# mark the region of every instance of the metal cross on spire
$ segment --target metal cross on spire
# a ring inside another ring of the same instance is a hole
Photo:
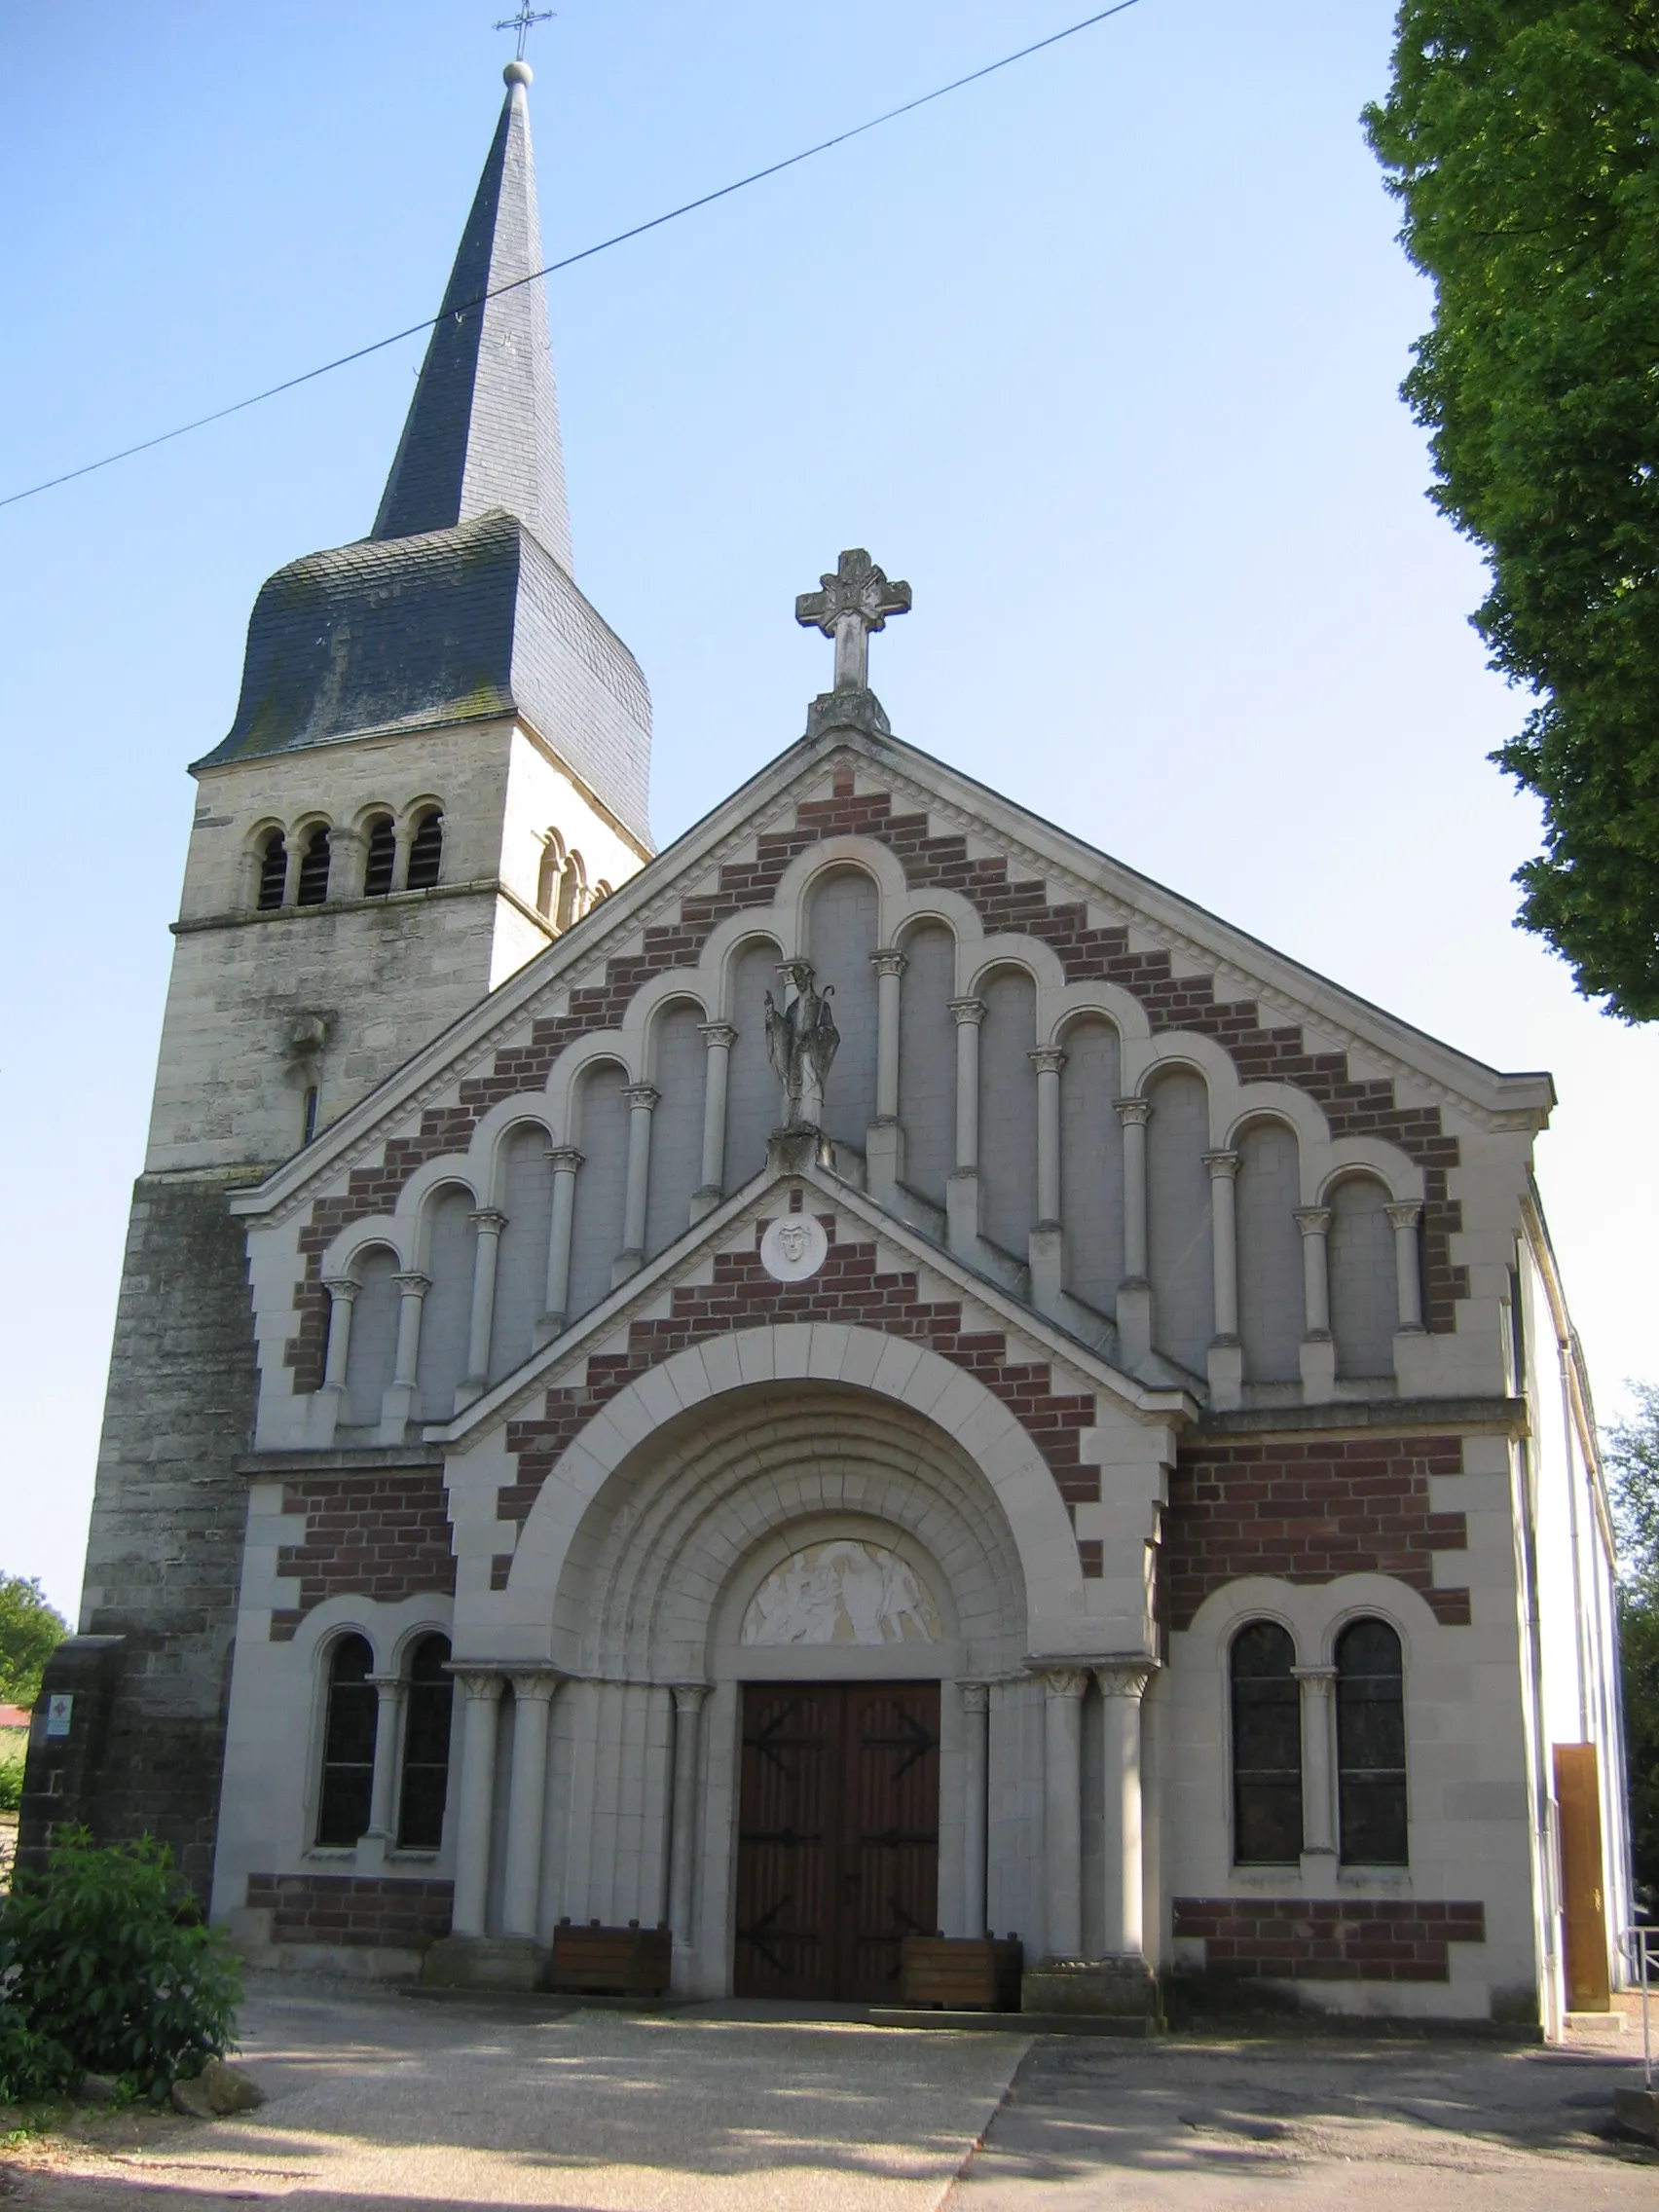
[[[795,618],[804,627],[816,627],[835,640],[834,690],[867,690],[868,634],[883,629],[888,616],[908,612],[912,604],[911,586],[904,581],[890,581],[863,548],[842,551],[835,572],[821,575],[821,590],[796,597]]]
[[[555,10],[534,11],[527,0],[522,0],[517,16],[496,21],[494,27],[498,30],[517,30],[517,58],[522,61],[525,57],[528,35],[534,24],[554,18]]]

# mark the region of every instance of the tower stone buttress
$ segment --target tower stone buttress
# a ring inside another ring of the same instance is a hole
[[[265,584],[252,610],[238,715],[225,740],[192,768],[198,787],[143,1173],[134,1191],[110,1369],[79,1628],[57,1664],[64,1687],[95,1685],[102,1750],[73,1810],[38,1791],[24,1801],[24,1855],[43,1853],[53,1821],[71,1813],[109,1834],[158,1833],[200,1887],[210,1871],[257,1376],[243,1237],[226,1203],[367,1093],[648,859],[649,695],[637,664],[573,583],[556,397],[541,285],[524,280],[542,265],[523,64],[516,64],[371,537],[292,563]]]

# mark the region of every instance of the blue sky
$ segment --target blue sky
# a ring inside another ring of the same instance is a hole
[[[896,125],[561,276],[549,285],[579,581],[640,657],[655,691],[655,833],[664,842],[797,735],[830,648],[793,624],[793,596],[855,542],[915,587],[915,612],[875,642],[873,676],[899,732],[1395,1012],[1500,1067],[1552,1067],[1563,1098],[1539,1172],[1604,1415],[1627,1375],[1655,1375],[1645,1254],[1659,1228],[1649,1126],[1659,1046],[1578,1002],[1562,966],[1512,928],[1511,869],[1536,846],[1536,816],[1484,760],[1525,709],[1486,669],[1467,621],[1482,571],[1424,499],[1426,457],[1396,391],[1428,309],[1356,118],[1386,79],[1389,0],[1143,0],[1127,14]],[[368,530],[420,359],[415,341],[177,444],[0,513],[0,690],[9,782],[0,914],[12,959],[0,1102],[13,1175],[3,1384],[14,1437],[0,1563],[74,1604],[130,1179],[138,1168],[193,789],[183,769],[229,726],[252,597],[271,570]],[[285,0],[281,8],[16,4],[0,18],[0,225],[11,313],[0,357],[0,494],[165,427],[434,312],[499,103],[504,0]],[[748,0],[565,0],[534,39],[532,111],[547,253],[567,253],[1074,20],[1085,0],[843,0],[834,11]]]

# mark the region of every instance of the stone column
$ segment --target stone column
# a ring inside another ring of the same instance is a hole
[[[1113,1101],[1123,1126],[1124,1204],[1124,1279],[1118,1290],[1116,1312],[1122,1358],[1131,1370],[1148,1358],[1151,1350],[1152,1308],[1148,1254],[1147,1128],[1153,1103],[1145,1097],[1127,1096]]]
[[[550,1155],[554,1174],[547,1276],[546,1307],[536,1328],[537,1345],[549,1342],[563,1331],[567,1318],[576,1173],[584,1156],[574,1147],[555,1148]]]
[[[881,1121],[897,1120],[899,1112],[901,978],[906,963],[902,950],[886,946],[869,955],[877,976],[876,1118]]]
[[[964,1936],[976,1939],[988,1932],[988,1743],[990,1691],[987,1682],[966,1680],[960,1684],[965,1719],[964,1753]]]
[[[545,1808],[550,1708],[559,1677],[544,1670],[511,1674],[515,1701],[502,1910],[502,1936],[534,1940],[536,1935]]]
[[[352,1308],[362,1285],[350,1277],[325,1278],[324,1283],[330,1302],[324,1382],[325,1388],[344,1392],[347,1386]]]
[[[955,1164],[958,1171],[977,1170],[979,1131],[979,1027],[985,1013],[985,1003],[975,996],[952,999],[948,1006],[956,1023],[956,1041]]]
[[[300,874],[306,846],[309,842],[311,831],[309,828],[298,834],[291,830],[284,833],[285,870],[282,903],[285,908],[297,904]]]
[[[1081,1667],[1051,1667],[1041,1671],[1045,1691],[1045,1875],[1049,1957],[1063,1959],[1080,1958],[1083,1949],[1081,1785],[1082,1777],[1082,1711],[1088,1677]]]
[[[1294,1673],[1302,1686],[1301,1705],[1303,1757],[1303,1857],[1334,1858],[1336,1848],[1335,1761],[1333,1756],[1335,1667],[1295,1668]]]
[[[400,1296],[392,1382],[384,1394],[380,1437],[383,1442],[401,1442],[405,1424],[416,1416],[418,1400],[418,1372],[423,1302],[431,1278],[413,1270],[392,1276]]]
[[[1397,1287],[1398,1333],[1423,1333],[1422,1304],[1419,1237],[1421,1204],[1418,1201],[1388,1203],[1385,1209],[1394,1234]]]
[[[1325,1403],[1335,1396],[1335,1350],[1330,1325],[1328,1275],[1328,1235],[1332,1212],[1326,1206],[1296,1208],[1294,1217],[1303,1240],[1305,1331],[1298,1354],[1305,1401]]]
[[[406,890],[410,851],[414,835],[414,825],[407,819],[394,822],[394,842],[391,889],[394,893]]]
[[[376,1675],[369,1677],[379,1696],[371,1794],[370,1818],[364,1840],[375,1838],[385,1851],[395,1843],[396,1813],[395,1796],[402,1710],[407,1686],[401,1676]]]
[[[1029,1056],[1037,1074],[1037,1207],[1039,1228],[1060,1225],[1060,1075],[1068,1054],[1059,1047],[1046,1047],[1032,1051]]]
[[[1106,1663],[1094,1670],[1103,1700],[1103,1827],[1104,1846],[1103,1952],[1108,1957],[1140,1960],[1144,1954],[1143,1908],[1141,1742],[1142,1697],[1154,1667],[1150,1658],[1130,1657]]]
[[[718,1021],[698,1025],[706,1049],[705,1083],[700,1188],[692,1196],[690,1220],[700,1220],[719,1203],[722,1195],[730,1050],[739,1034],[733,1024]]]
[[[1213,1407],[1236,1406],[1241,1402],[1242,1357],[1238,1335],[1238,1279],[1236,1235],[1236,1178],[1240,1163],[1240,1154],[1232,1150],[1213,1150],[1202,1155],[1210,1179],[1212,1209],[1212,1257],[1215,1332],[1206,1360]]]
[[[468,1214],[476,1233],[466,1375],[457,1392],[457,1410],[480,1396],[487,1384],[500,1235],[508,1218],[497,1208],[481,1208]]]
[[[670,1845],[669,1921],[675,1944],[688,1947],[692,1939],[692,1927],[697,1827],[697,1783],[701,1711],[710,1686],[702,1683],[677,1683],[673,1685],[675,1723]]]
[[[648,1187],[651,1116],[661,1093],[647,1083],[625,1087],[622,1095],[630,1114],[628,1136],[622,1250],[612,1269],[613,1285],[638,1270],[644,1262]]]
[[[344,827],[337,827],[330,831],[331,874],[329,892],[330,900],[357,899],[364,896],[368,841],[365,835]]]
[[[462,1666],[453,1670],[463,1695],[461,1747],[458,1781],[454,1900],[452,1911],[452,1934],[461,1938],[481,1938],[484,1934],[490,1861],[497,1747],[498,1708],[505,1679],[499,1673],[469,1670]]]

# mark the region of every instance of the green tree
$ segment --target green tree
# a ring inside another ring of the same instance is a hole
[[[1622,1677],[1636,1879],[1644,1889],[1659,1896],[1659,1384],[1631,1384],[1638,1408],[1635,1417],[1612,1425],[1604,1441],[1604,1460],[1608,1479],[1620,1557],[1619,1605]]]
[[[37,1580],[0,1574],[0,1703],[31,1708],[39,1693],[42,1674],[47,1658],[68,1633],[67,1624],[48,1602]]]
[[[1431,439],[1437,505],[1488,557],[1493,588],[1473,618],[1497,670],[1537,696],[1521,731],[1493,757],[1543,802],[1545,851],[1519,869],[1521,925],[1543,936],[1572,965],[1579,989],[1629,1021],[1659,1018],[1659,0],[1401,0],[1388,98],[1365,111],[1366,131],[1404,211],[1402,244],[1435,284],[1436,313],[1402,390]]]

